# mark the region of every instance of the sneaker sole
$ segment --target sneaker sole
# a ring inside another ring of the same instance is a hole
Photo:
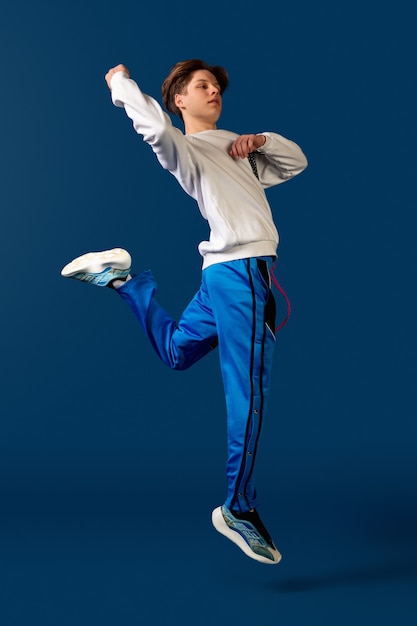
[[[131,259],[130,255],[126,250],[119,248],[98,252],[87,253],[75,259],[64,267],[61,271],[61,275],[65,277],[70,277],[78,273],[87,273],[98,274],[108,268],[111,267],[115,269],[126,270],[130,269],[131,265]]]
[[[280,562],[283,557],[277,550],[275,556],[277,560],[271,560],[264,557],[253,552],[249,546],[240,534],[229,527],[226,523],[222,514],[221,507],[217,507],[212,513],[212,522],[215,529],[234,543],[248,556],[253,559],[266,564],[274,565]]]

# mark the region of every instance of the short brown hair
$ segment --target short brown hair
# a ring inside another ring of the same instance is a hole
[[[201,70],[206,70],[212,73],[216,78],[220,86],[220,93],[222,94],[228,86],[229,82],[227,71],[223,67],[217,66],[211,66],[199,59],[193,59],[182,61],[173,66],[169,74],[162,84],[162,96],[163,102],[167,110],[172,113],[178,115],[182,120],[182,113],[175,103],[175,94],[182,93],[184,89],[188,84],[191,79],[191,75],[196,71]]]

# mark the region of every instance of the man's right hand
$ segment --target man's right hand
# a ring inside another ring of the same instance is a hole
[[[108,86],[111,91],[111,78],[116,72],[123,71],[129,78],[130,76],[129,70],[122,64],[120,64],[109,70],[105,76],[105,79]]]

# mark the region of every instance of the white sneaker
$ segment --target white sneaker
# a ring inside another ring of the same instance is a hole
[[[71,278],[103,287],[115,280],[124,280],[130,272],[131,266],[131,258],[129,253],[125,250],[121,248],[112,249],[100,252],[91,252],[78,257],[64,267],[61,271],[62,276]]]

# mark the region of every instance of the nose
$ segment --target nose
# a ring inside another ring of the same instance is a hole
[[[212,93],[217,95],[217,94],[219,95],[220,94],[220,90],[218,86],[214,85],[212,85],[211,88]]]

